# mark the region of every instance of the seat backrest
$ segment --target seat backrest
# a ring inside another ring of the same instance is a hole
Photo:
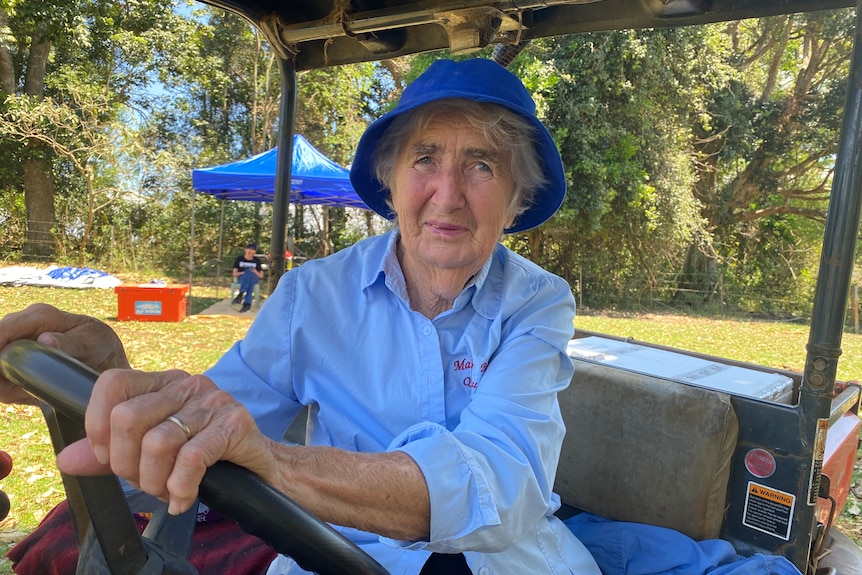
[[[565,504],[611,519],[651,524],[675,529],[697,540],[718,537],[724,516],[731,458],[736,445],[739,423],[727,394],[651,376],[638,374],[618,368],[576,359],[574,376],[568,389],[559,395],[567,431],[554,489]]]

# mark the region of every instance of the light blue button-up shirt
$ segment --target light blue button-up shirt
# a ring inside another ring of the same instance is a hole
[[[431,506],[430,541],[396,541],[353,529],[340,529],[392,573],[417,574],[431,552],[463,553],[474,574],[576,573],[600,575],[594,561],[584,547],[553,514],[560,502],[552,490],[564,430],[556,393],[568,385],[574,369],[565,348],[573,333],[574,301],[567,283],[500,245],[447,311],[431,320],[411,310],[404,279],[396,254],[397,231],[367,239],[327,258],[308,262],[284,275],[246,334],[207,374],[246,405],[266,435],[279,440],[303,405],[310,405],[306,443],[363,452],[404,451],[416,461],[427,480]],[[268,573],[302,573],[289,559],[278,558]]]

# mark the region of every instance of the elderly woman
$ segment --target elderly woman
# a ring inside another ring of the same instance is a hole
[[[164,501],[175,514],[193,505],[204,470],[219,459],[245,466],[347,535],[393,573],[600,573],[589,553],[554,514],[560,503],[552,490],[564,429],[556,396],[573,375],[565,347],[573,332],[574,302],[568,284],[499,244],[500,235],[530,229],[549,219],[562,203],[566,185],[560,158],[549,132],[535,117],[533,101],[518,78],[490,60],[438,61],[406,89],[397,107],[368,127],[359,144],[350,177],[358,194],[374,211],[397,222],[394,230],[287,273],[247,333],[206,375],[108,370],[98,379],[86,417],[87,439],[69,447],[57,457],[61,470],[73,474],[115,473]],[[101,323],[45,308],[31,309],[0,321],[0,347],[19,337],[42,337],[97,367],[127,367],[120,343]],[[306,446],[285,445],[279,441],[302,406],[310,406]],[[269,566],[269,574],[302,572],[289,558],[279,557]],[[84,343],[88,332],[113,343],[99,351]]]

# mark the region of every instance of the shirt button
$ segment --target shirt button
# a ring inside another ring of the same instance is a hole
[[[425,326],[423,330],[423,334],[427,336],[431,334],[432,332],[432,330],[430,326]]]
[[[490,575],[490,570],[488,567],[484,566],[479,569],[479,575]]]

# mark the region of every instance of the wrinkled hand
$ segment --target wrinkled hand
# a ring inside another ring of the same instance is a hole
[[[13,341],[24,339],[34,340],[58,349],[100,372],[110,368],[128,368],[129,364],[122,343],[116,333],[106,324],[90,316],[68,313],[47,304],[34,304],[19,312],[8,314],[0,320],[0,350]],[[9,403],[24,403],[35,404],[36,400],[19,387],[0,377],[0,402]]]
[[[197,498],[199,485],[207,468],[218,460],[228,460],[255,472],[265,479],[274,477],[275,462],[271,441],[261,434],[249,412],[229,394],[217,388],[211,380],[202,375],[192,376],[178,370],[151,373],[128,370],[109,370],[98,377],[87,409],[85,423],[87,438],[65,448],[58,456],[57,462],[60,470],[73,475],[95,475],[112,472],[144,491],[169,503],[169,512],[176,515],[189,508]],[[189,428],[190,438],[180,425],[166,418],[175,416]]]

